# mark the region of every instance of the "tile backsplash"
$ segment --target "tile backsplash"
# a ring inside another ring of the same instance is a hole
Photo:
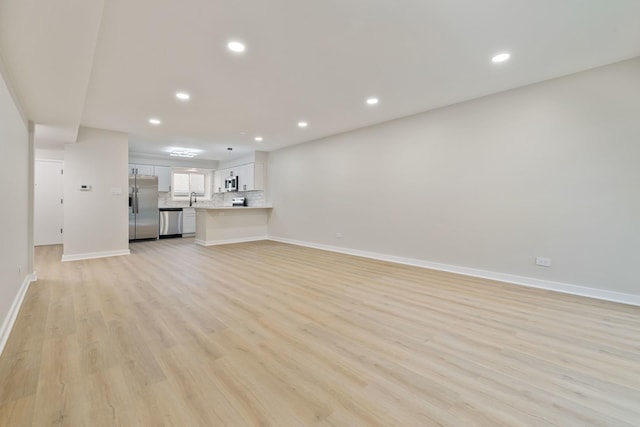
[[[195,207],[218,207],[231,206],[231,199],[235,197],[247,197],[247,206],[266,206],[264,191],[246,191],[240,192],[214,193],[211,200],[204,200],[198,199],[197,203],[194,204]],[[163,193],[159,193],[159,207],[181,207],[188,206],[188,200],[184,201],[176,201],[171,199],[171,193]]]

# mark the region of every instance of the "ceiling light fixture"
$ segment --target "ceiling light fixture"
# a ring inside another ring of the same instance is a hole
[[[242,43],[238,41],[232,41],[227,44],[228,49],[236,53],[241,53],[245,51],[246,50],[246,46]]]
[[[178,92],[174,95],[180,100],[181,100],[185,101],[190,99],[190,95],[188,93],[184,92]]]
[[[150,118],[148,121],[149,123],[153,125],[157,125],[161,124],[161,121],[159,119],[155,118]]]
[[[510,54],[508,53],[501,53],[492,57],[492,62],[495,63],[500,63],[506,61],[510,58]]]
[[[263,141],[263,137],[259,136],[258,136],[253,139],[257,142],[261,142]]]
[[[366,102],[368,105],[375,105],[379,103],[379,99],[374,97],[371,97],[367,99]]]
[[[302,128],[306,128],[308,125],[308,123],[304,121],[300,121],[299,123],[298,121],[298,127]]]
[[[188,150],[184,149],[186,150],[173,150],[168,154],[173,157],[177,157],[192,158],[198,155],[197,154],[196,152],[192,150]]]

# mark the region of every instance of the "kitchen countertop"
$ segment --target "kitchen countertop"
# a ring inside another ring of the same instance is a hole
[[[197,209],[208,210],[238,210],[259,209],[272,209],[272,206],[238,206],[234,207],[232,206],[210,207],[196,207],[198,206],[194,207]]]
[[[243,207],[243,206],[238,207],[228,206],[213,206],[201,205],[199,206],[195,205],[191,206],[185,205],[184,206],[180,205],[159,205],[159,209],[169,209],[173,208],[182,209],[192,208],[197,209],[252,209],[271,209],[273,206],[247,206]]]

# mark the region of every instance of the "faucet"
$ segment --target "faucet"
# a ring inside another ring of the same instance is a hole
[[[191,192],[190,195],[189,204],[190,208],[193,204],[193,203],[197,203],[196,193],[195,192]]]

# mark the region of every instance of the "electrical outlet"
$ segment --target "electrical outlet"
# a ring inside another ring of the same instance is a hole
[[[536,257],[535,260],[536,265],[546,267],[551,267],[551,259],[542,257]]]
[[[337,239],[341,239],[343,237],[342,234],[343,233],[337,232],[336,231],[335,236]]]

